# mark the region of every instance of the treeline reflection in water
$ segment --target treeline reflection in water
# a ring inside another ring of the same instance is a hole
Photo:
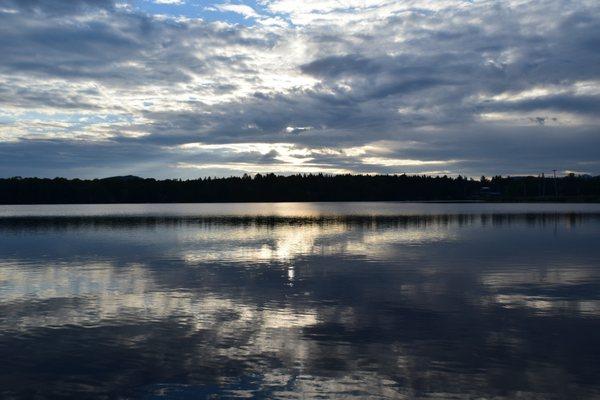
[[[600,251],[600,214],[549,214],[470,214],[410,216],[263,217],[15,217],[0,219],[0,328],[0,398],[208,398],[213,397],[302,398],[589,398],[600,396]]]
[[[313,225],[328,225],[337,224],[350,226],[360,226],[373,228],[386,227],[392,228],[413,227],[425,227],[433,225],[448,225],[452,224],[460,226],[476,223],[498,225],[516,223],[525,223],[531,225],[561,222],[573,225],[585,220],[600,220],[600,212],[587,213],[482,213],[414,215],[341,215],[297,216],[243,216],[218,215],[212,216],[148,216],[144,215],[130,216],[12,216],[0,217],[0,229],[44,229],[49,227],[59,229],[87,227],[96,227],[135,228],[141,226],[184,226],[197,225],[204,228],[213,226],[268,227],[288,225],[292,226]]]

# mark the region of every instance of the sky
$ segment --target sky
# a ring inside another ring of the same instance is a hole
[[[164,0],[0,0],[0,177],[23,176],[93,178],[128,174],[159,178],[189,178],[264,173],[393,173],[477,176],[562,173],[600,174],[600,2],[596,0],[434,0],[250,0],[246,1]]]

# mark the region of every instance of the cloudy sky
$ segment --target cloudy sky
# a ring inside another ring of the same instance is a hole
[[[238,175],[246,172],[405,173],[482,175],[533,174],[554,170],[600,174],[600,2],[596,0],[403,0],[221,0],[0,0],[0,176],[97,177],[131,174],[157,178]]]

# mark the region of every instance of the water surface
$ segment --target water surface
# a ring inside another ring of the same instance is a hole
[[[269,204],[0,206],[0,394],[0,398],[135,398],[148,399],[247,398],[385,398],[393,399],[486,398],[600,398],[600,205],[345,203],[273,203]]]

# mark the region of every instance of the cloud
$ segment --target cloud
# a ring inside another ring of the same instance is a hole
[[[185,4],[185,1],[183,0],[154,0],[154,3],[159,4],[163,4],[180,5]]]
[[[247,5],[239,4],[220,4],[215,6],[216,9],[220,11],[225,11],[240,14],[246,18],[254,18],[259,17],[259,14],[251,7]]]
[[[420,1],[390,2],[381,0],[348,2],[264,0],[255,4],[221,4],[214,7],[256,20],[252,26],[175,16],[153,15],[106,1],[0,1],[0,151],[4,156],[1,175],[97,175],[134,173],[175,177],[263,170],[293,172],[299,169],[298,157],[275,145],[281,143],[303,152],[314,170],[369,172],[426,172],[436,170],[477,176],[483,173],[535,173],[553,168],[598,173],[597,158],[600,88],[600,56],[596,50],[600,37],[600,5],[593,1],[505,2]],[[240,152],[226,146],[271,143],[268,152]],[[221,147],[195,152],[180,146],[196,143]],[[37,161],[31,163],[13,153],[28,154]],[[352,152],[357,148],[370,149],[359,156]],[[62,156],[50,154],[62,148]]]
[[[104,9],[109,10],[114,8],[114,0],[58,0],[2,0],[0,3],[0,9],[7,10],[19,10],[23,12],[34,13],[44,13],[62,15]]]

